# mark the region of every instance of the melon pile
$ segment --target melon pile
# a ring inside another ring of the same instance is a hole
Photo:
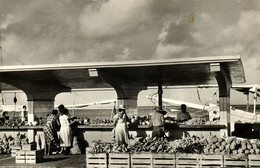
[[[235,154],[260,154],[260,140],[258,139],[246,139],[234,137],[230,137],[225,139],[223,138],[218,138],[214,136],[210,136],[208,137],[207,137],[204,143],[204,148],[203,152],[206,154]]]

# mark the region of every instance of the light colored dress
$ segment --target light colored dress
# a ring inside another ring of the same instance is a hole
[[[71,145],[72,140],[71,133],[70,125],[68,124],[70,124],[69,121],[69,117],[66,115],[62,115],[59,117],[60,125],[61,125],[60,130],[60,146],[63,147],[70,147]]]
[[[118,142],[122,142],[128,144],[129,144],[129,139],[127,126],[126,119],[125,117],[120,117],[119,115],[115,115],[114,118],[114,120],[117,120],[117,123],[115,129],[115,140]]]

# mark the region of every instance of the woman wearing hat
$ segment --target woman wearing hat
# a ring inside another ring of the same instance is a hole
[[[124,106],[122,105],[120,105],[118,109],[118,113],[115,115],[113,119],[115,128],[115,141],[119,143],[117,144],[123,144],[127,146],[129,143],[128,127],[129,119],[126,114],[126,110]]]

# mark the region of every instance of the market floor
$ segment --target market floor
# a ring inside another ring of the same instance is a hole
[[[10,167],[19,168],[26,168],[35,167],[40,168],[38,167],[42,167],[61,168],[59,167],[66,168],[85,168],[86,166],[86,156],[85,154],[83,155],[58,155],[44,156],[44,161],[40,163],[34,164],[16,164],[15,161],[15,157],[8,156],[0,157],[0,166],[1,168],[3,167],[12,168]]]

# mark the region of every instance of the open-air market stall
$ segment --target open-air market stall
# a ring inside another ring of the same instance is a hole
[[[54,108],[54,100],[56,95],[63,92],[69,92],[74,89],[95,88],[114,88],[117,94],[119,104],[123,104],[127,107],[129,115],[133,114],[137,114],[137,98],[139,92],[146,89],[151,86],[158,86],[158,95],[159,97],[158,104],[160,108],[162,105],[162,95],[163,93],[162,86],[190,85],[211,84],[218,84],[219,90],[220,113],[221,123],[227,127],[221,130],[222,134],[230,134],[230,107],[230,89],[233,83],[245,83],[245,76],[240,56],[220,56],[215,58],[209,57],[185,58],[161,60],[152,60],[116,62],[92,63],[88,63],[36,65],[8,66],[2,66],[0,72],[0,82],[5,83],[1,86],[1,90],[12,89],[20,89],[24,91],[28,99],[28,115],[34,115],[35,118],[45,118],[47,114]],[[29,137],[32,141],[34,136]]]
[[[150,87],[158,86],[158,106],[162,109],[162,99],[163,91],[162,86],[174,86],[218,84],[219,96],[220,122],[216,125],[186,125],[170,124],[165,126],[166,132],[168,132],[170,137],[177,140],[183,138],[191,144],[198,141],[195,137],[205,140],[199,147],[205,153],[221,153],[226,146],[227,139],[223,140],[223,136],[227,136],[231,135],[230,126],[230,89],[234,83],[245,83],[245,76],[240,56],[223,56],[219,57],[205,57],[144,61],[113,62],[99,63],[91,63],[68,64],[50,65],[12,66],[2,67],[0,71],[0,81],[6,84],[1,86],[1,90],[12,89],[22,89],[28,97],[29,115],[33,115],[35,119],[40,117],[45,118],[48,113],[54,108],[54,100],[56,95],[63,92],[68,92],[79,89],[104,88],[114,88],[117,94],[118,103],[126,106],[128,115],[138,115],[137,104],[138,93]],[[91,146],[95,148],[97,140],[103,141],[112,141],[112,132],[113,127],[110,125],[78,125],[77,130],[79,137],[87,143],[86,146]],[[235,154],[241,152],[247,153],[258,153],[258,141],[252,143],[247,140],[243,141],[244,145],[243,147],[241,142],[232,140],[225,154]],[[148,155],[141,156],[137,156],[130,154],[128,160],[132,167],[139,163],[136,158],[144,157],[151,161],[152,167],[155,162],[156,158],[162,158],[152,153],[155,149],[157,155],[162,150],[176,150],[160,146],[154,147],[150,146],[148,150],[138,149],[141,152],[150,152],[151,158],[147,158]],[[151,127],[143,125],[130,128],[130,136],[134,137],[147,137],[148,139],[142,141],[142,143],[151,143],[148,137],[151,133]],[[202,164],[206,162],[207,157],[189,156],[182,156],[174,152],[172,162],[174,165],[181,164],[183,159],[188,158],[192,159],[184,162],[192,162],[196,159],[195,163]],[[26,128],[21,128],[21,130],[27,130],[27,135],[31,143],[35,140],[35,135],[43,134],[41,126],[33,126]],[[229,160],[227,157],[219,156],[218,164],[222,165]],[[107,165],[109,159],[113,158],[109,153],[102,156],[106,160],[104,164]],[[252,148],[253,144],[256,145],[254,151],[248,148]],[[211,137],[215,140],[208,140],[207,137]],[[246,145],[248,149],[241,149]],[[220,149],[220,142],[223,146]],[[90,160],[88,153],[87,160]],[[1,129],[5,132],[9,130]]]

